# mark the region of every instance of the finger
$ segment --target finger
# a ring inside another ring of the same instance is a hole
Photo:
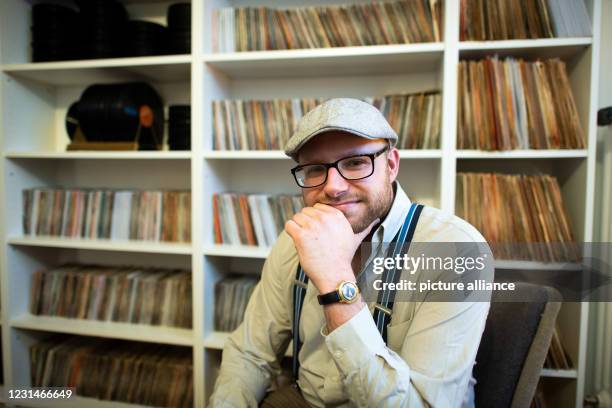
[[[361,232],[355,235],[361,240],[363,240],[371,231],[378,223],[381,220],[377,218],[367,227]]]
[[[292,218],[293,221],[297,223],[300,227],[307,227],[311,222],[311,217],[306,214],[302,212],[298,213],[296,213]]]
[[[326,204],[316,203],[314,207],[318,210],[322,211],[324,213],[333,215],[337,216],[341,216],[345,219],[344,213],[340,210],[332,206]]]
[[[315,203],[313,207],[314,208],[321,211],[328,212],[336,212],[341,211],[337,209],[332,206],[326,204],[320,203]]]
[[[322,210],[311,207],[304,207],[300,212],[312,217],[317,218],[324,214],[324,213]]]
[[[288,220],[285,224],[285,229],[292,239],[295,239],[301,228],[296,222],[292,220]]]

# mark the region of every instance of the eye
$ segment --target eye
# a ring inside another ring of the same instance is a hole
[[[347,169],[355,169],[360,168],[369,164],[369,158],[365,157],[353,157],[355,158],[351,158],[347,159],[341,163],[342,167],[346,168]]]
[[[302,169],[306,177],[312,178],[313,177],[318,177],[324,174],[324,167],[322,166],[307,166]]]

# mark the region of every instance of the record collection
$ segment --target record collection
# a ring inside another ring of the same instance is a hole
[[[182,242],[191,242],[191,193],[187,191],[141,191],[119,190],[70,189],[35,188],[23,190],[23,228],[25,236],[58,236],[72,238]]]
[[[168,27],[150,21],[138,20],[130,20],[126,9],[121,2],[114,0],[74,0],[75,7],[50,3],[38,3],[32,6],[32,58],[33,62],[83,59],[110,58],[136,56],[171,54],[185,54],[191,52],[191,3],[178,3],[170,5],[167,12]]]
[[[77,30],[78,17],[77,12],[67,7],[55,4],[50,4],[40,3],[32,6],[32,24],[31,28],[32,40],[32,58],[34,62],[43,61],[65,60],[73,58],[80,53],[82,48],[81,39],[76,36]]]
[[[50,270],[39,270],[34,273],[31,286],[30,305],[30,314],[71,318],[188,328],[192,328],[192,296],[191,273],[187,271],[156,268],[122,267],[109,267],[94,265],[74,265],[61,266]]]
[[[216,331],[231,332],[235,330],[242,322],[244,318],[244,313],[249,300],[258,281],[256,278],[248,277],[226,277],[215,284],[215,304],[214,327]]]
[[[143,82],[130,82],[113,84],[97,84],[87,87],[83,92],[79,100],[70,106],[66,118],[66,126],[68,134],[73,142],[69,149],[88,148],[88,144],[75,140],[78,130],[88,142],[132,142],[137,144],[139,150],[157,150],[162,149],[163,141],[164,115],[162,98],[152,86]]]
[[[460,37],[462,41],[473,41],[544,38],[559,37],[587,37],[592,35],[590,18],[584,0],[533,0],[529,1],[519,0],[461,0],[460,22],[461,26]]]
[[[248,245],[267,247],[272,246],[279,234],[283,231],[285,222],[289,219],[304,206],[302,197],[298,195],[241,194],[233,193],[218,193],[213,195],[213,212],[215,244]]]
[[[580,259],[579,249],[574,239],[568,214],[563,202],[558,182],[554,177],[547,175],[532,176],[526,175],[512,175],[492,173],[457,173],[456,214],[470,223],[480,231],[489,244],[496,259],[507,260],[525,260],[547,262],[574,262]]]
[[[191,150],[191,117],[190,115],[191,105],[171,105],[169,109],[168,136],[168,146],[170,150]]]
[[[78,396],[110,401],[120,401],[133,404],[166,407],[193,407],[193,360],[191,348],[147,343],[65,335],[55,335],[30,346],[30,367],[32,387],[74,387]]]
[[[166,53],[167,37],[166,27],[160,24],[148,21],[138,20],[131,20],[126,23],[124,30],[125,30],[124,56],[137,56],[158,55]]]
[[[231,52],[269,50],[314,48],[436,42],[442,41],[442,18],[444,3],[440,0],[397,0],[392,1],[326,6],[315,6],[290,8],[246,7],[213,9],[212,32],[213,52]]]
[[[512,58],[500,59],[496,57],[487,57],[486,59],[475,61],[461,61],[459,65],[458,80],[458,124],[457,149],[507,150],[516,149],[585,149],[585,138],[567,72],[565,63],[559,59],[550,59],[532,62]]]
[[[304,98],[306,99],[240,100],[217,100],[212,102],[213,116],[213,150],[273,150],[282,149],[294,131],[300,118],[306,113],[324,101],[323,99]],[[397,147],[401,149],[432,149],[439,148],[441,121],[441,96],[439,92],[421,92],[423,93],[386,95],[381,97],[361,98],[379,109],[387,119],[398,135]]]
[[[167,32],[168,50],[170,54],[191,54],[191,3],[175,3],[168,8],[167,15],[167,20],[168,28]]]

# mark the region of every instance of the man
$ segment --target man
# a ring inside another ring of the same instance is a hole
[[[300,163],[293,171],[297,183],[302,189],[305,207],[288,222],[265,263],[260,281],[249,302],[243,323],[230,337],[225,347],[220,372],[209,405],[217,407],[256,407],[264,398],[272,379],[279,371],[279,363],[292,337],[293,291],[298,263],[309,279],[299,322],[299,338],[302,344],[299,354],[298,387],[272,393],[266,401],[276,399],[286,406],[319,406],[396,407],[443,407],[472,405],[473,388],[472,369],[489,308],[489,302],[395,302],[385,342],[372,317],[374,302],[365,302],[358,293],[352,302],[319,304],[318,295],[336,296],[340,282],[355,282],[366,268],[358,249],[363,242],[371,243],[374,250],[378,243],[392,241],[404,222],[411,203],[397,181],[400,158],[395,145],[397,136],[382,114],[372,106],[356,99],[340,98],[327,101],[304,115],[287,145],[285,153]],[[427,206],[421,213],[414,235],[413,242],[484,242],[484,238],[466,221]]]

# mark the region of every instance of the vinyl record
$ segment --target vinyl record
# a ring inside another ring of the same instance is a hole
[[[163,103],[158,93],[149,84],[138,82],[116,84],[92,85],[84,91],[79,102],[79,122],[86,139],[90,141],[135,141],[140,131],[139,143],[142,149],[154,149],[162,143],[163,131]],[[149,113],[147,119],[148,123],[144,123],[142,117],[143,108]]]
[[[70,107],[67,112],[65,122],[66,126],[66,130],[70,140],[74,140],[74,136],[80,125],[79,122],[79,102],[74,102]]]
[[[173,54],[187,54],[191,53],[191,33],[187,32],[168,31],[167,44],[168,53]]]
[[[129,56],[161,55],[166,53],[166,28],[159,24],[147,21],[131,20],[126,25],[124,47],[124,55]]]
[[[167,14],[167,22],[169,28],[183,28],[190,32],[191,24],[191,3],[176,3],[169,6]]]

